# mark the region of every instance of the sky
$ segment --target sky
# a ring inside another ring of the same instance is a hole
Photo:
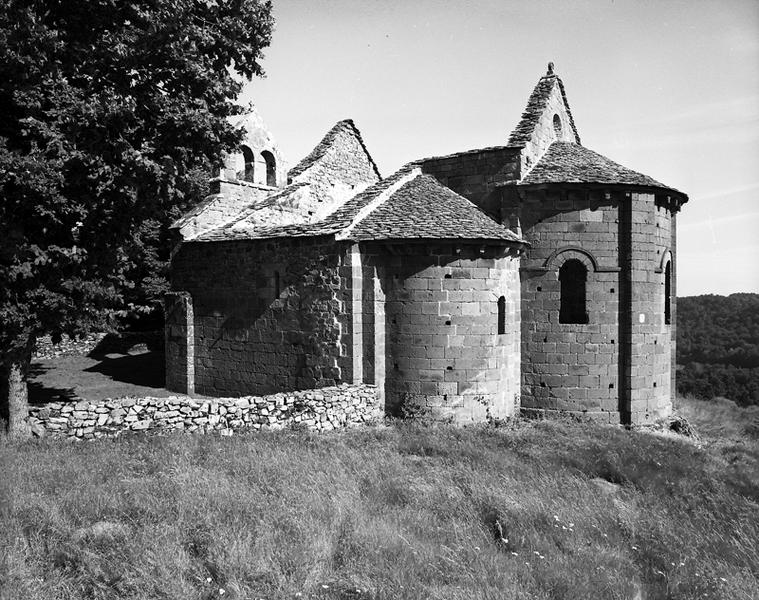
[[[755,0],[577,0],[558,2],[535,0],[273,0],[276,28],[262,63],[267,76],[247,83],[242,101],[253,101],[291,167],[297,163],[339,119],[353,118],[384,177],[417,158],[504,144],[517,123],[531,91],[551,60],[563,82],[583,146],[690,195],[678,218],[677,267],[679,296],[759,291],[759,2]]]

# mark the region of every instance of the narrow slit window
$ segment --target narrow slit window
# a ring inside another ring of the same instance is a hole
[[[497,322],[498,334],[501,335],[506,333],[506,304],[505,297],[501,296],[498,300],[497,307],[498,307],[497,314]]]
[[[281,291],[280,286],[280,275],[278,271],[274,271],[274,284],[275,298],[279,298],[280,296]]]
[[[665,288],[664,292],[665,296],[664,303],[664,320],[665,324],[671,324],[671,295],[672,291],[671,286],[671,261],[667,261],[665,268]]]
[[[571,324],[585,324],[589,322],[586,306],[586,294],[587,270],[584,264],[576,259],[570,259],[565,262],[559,270],[560,292],[560,305],[559,322]]]

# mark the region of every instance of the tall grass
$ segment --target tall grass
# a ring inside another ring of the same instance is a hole
[[[447,598],[603,599],[626,598],[753,598],[759,586],[759,480],[756,438],[742,431],[730,448],[704,437],[700,444],[676,438],[570,422],[526,422],[503,428],[431,428],[404,424],[326,434],[283,431],[231,437],[199,436],[136,437],[82,443],[2,443],[2,561],[0,598],[114,598]]]

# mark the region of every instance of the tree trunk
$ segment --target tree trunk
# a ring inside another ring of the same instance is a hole
[[[28,437],[30,433],[28,417],[29,413],[27,381],[27,377],[32,353],[36,339],[34,335],[29,335],[27,339],[17,346],[21,349],[5,355],[2,363],[0,387],[0,416],[6,421],[8,434],[12,437]]]

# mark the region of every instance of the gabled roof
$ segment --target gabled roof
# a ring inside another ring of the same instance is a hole
[[[332,235],[338,239],[359,241],[397,239],[450,239],[495,240],[517,243],[526,243],[521,238],[483,213],[471,202],[438,182],[430,176],[424,175],[416,164],[411,163],[389,177],[371,186],[347,202],[325,218],[319,222],[269,226],[238,221],[199,235],[195,241],[215,241]]]
[[[372,185],[346,202],[325,218],[317,222],[269,226],[252,223],[243,218],[198,236],[197,241],[215,241],[249,239],[263,239],[275,237],[333,235],[348,227],[359,212],[366,207],[388,189],[397,184],[411,173],[412,167],[404,167],[393,175]]]
[[[346,119],[336,123],[332,128],[322,139],[313,150],[294,167],[288,173],[288,178],[296,178],[313,165],[324,156],[333,144],[340,133],[345,132],[356,137],[359,142],[372,166],[377,177],[382,178],[376,164],[369,153],[358,129],[355,125],[352,119]]]
[[[661,183],[648,176],[629,169],[601,155],[578,144],[563,142],[553,142],[547,151],[519,183],[520,186],[532,185],[570,183],[588,183],[635,186],[666,189],[685,196],[682,192]]]
[[[518,236],[483,213],[473,203],[441,184],[430,175],[418,175],[393,192],[384,202],[355,225],[345,238],[359,241],[397,239],[452,239],[503,240],[511,242],[524,242]]]
[[[509,146],[523,146],[529,141],[550,97],[555,85],[559,86],[564,105],[577,143],[581,143],[567,99],[563,81],[553,72],[553,63],[549,63],[547,73],[541,78],[531,94],[520,121],[510,135],[507,144]]]

